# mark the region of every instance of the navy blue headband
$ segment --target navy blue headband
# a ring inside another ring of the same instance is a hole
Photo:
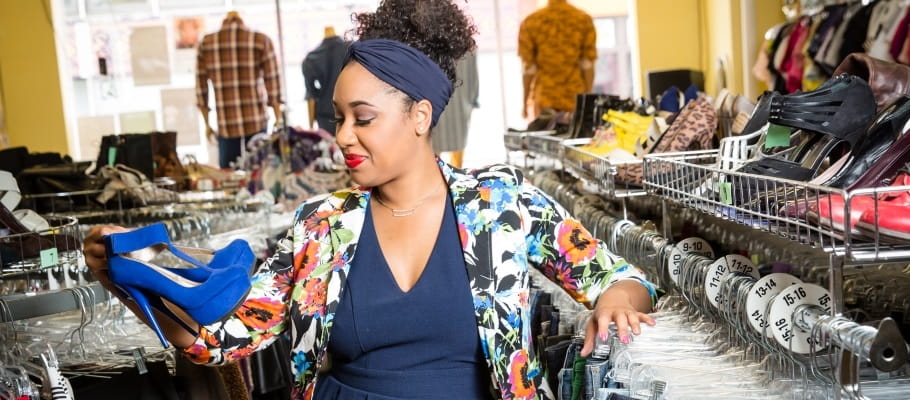
[[[452,85],[447,76],[439,66],[425,54],[414,48],[398,41],[383,39],[370,39],[355,42],[350,46],[345,63],[352,60],[356,61],[378,78],[383,81],[406,94],[415,101],[426,99],[433,105],[432,125],[435,126],[453,91]]]

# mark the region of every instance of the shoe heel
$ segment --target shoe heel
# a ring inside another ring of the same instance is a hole
[[[125,291],[129,296],[139,307],[148,320],[149,324],[156,334],[162,345],[165,349],[169,347],[169,343],[164,336],[160,327],[154,315],[151,304],[148,299],[141,290],[127,286],[120,288]]]

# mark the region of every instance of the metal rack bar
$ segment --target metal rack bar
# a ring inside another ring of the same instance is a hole
[[[0,322],[8,322],[56,314],[80,309],[80,305],[72,289],[61,289],[63,290],[34,293],[27,293],[11,295],[0,297],[0,302],[5,303],[5,307],[8,312],[0,312]],[[100,283],[95,282],[82,287],[91,289],[94,293],[95,304],[107,301],[111,298],[106,289],[102,287]]]
[[[814,327],[821,328],[829,339],[838,347],[871,362],[874,367],[882,371],[889,372],[902,368],[908,359],[908,348],[895,321],[890,318],[883,319],[877,328],[858,324],[842,318],[837,320],[819,307],[803,305],[798,307],[794,313],[794,324],[806,331],[812,331]]]

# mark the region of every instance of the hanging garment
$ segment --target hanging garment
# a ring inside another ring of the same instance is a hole
[[[773,91],[786,92],[786,78],[781,67],[785,59],[787,52],[787,45],[791,34],[798,24],[793,23],[785,26],[778,34],[772,47],[771,56],[769,60],[770,64],[769,69],[775,77]]]
[[[820,36],[816,44],[810,45],[814,50],[813,59],[815,63],[827,73],[829,73],[833,70],[831,66],[827,65],[824,61],[826,55],[833,42],[839,28],[843,25],[845,20],[849,18],[849,13],[850,9],[847,4],[842,5],[832,6],[837,8],[831,8],[827,25],[823,33],[824,36]]]
[[[823,60],[819,61],[820,65],[827,70],[833,70],[845,58],[841,54],[841,49],[846,38],[847,29],[853,19],[863,8],[862,3],[854,3],[849,6],[842,22],[834,32],[829,45],[824,56]],[[862,30],[862,35],[865,35],[865,30]]]
[[[897,60],[900,56],[901,51],[908,35],[908,30],[910,30],[910,8],[899,22],[894,35],[890,42],[889,53],[894,60]]]
[[[881,60],[893,62],[895,60],[890,51],[891,42],[896,36],[902,22],[910,12],[910,8],[900,6],[899,2],[888,2],[880,6],[881,11],[876,25],[870,24],[870,31],[873,35],[867,43],[866,50],[867,54],[873,57]]]
[[[581,62],[592,62],[597,59],[596,40],[596,31],[591,16],[571,5],[565,0],[550,0],[547,6],[531,14],[521,23],[518,36],[518,53],[525,66],[537,68],[529,100],[534,101],[536,109],[552,108],[561,111],[573,111],[576,107],[576,94],[589,92],[583,79],[581,68]]]
[[[205,36],[199,44],[196,69],[196,85],[197,105],[201,108],[209,110],[209,98],[208,82],[211,81],[214,91],[218,124],[217,131],[220,137],[238,138],[266,130],[268,118],[266,105],[282,103],[279,69],[272,42],[265,34],[248,29],[239,17],[234,16],[225,19],[220,30]]]
[[[856,52],[865,52],[865,45],[866,41],[869,36],[870,25],[872,16],[876,9],[883,1],[874,2],[862,7],[851,19],[844,32],[844,39],[839,50],[838,59],[838,64],[850,54]]]
[[[798,21],[787,42],[787,48],[785,57],[780,69],[786,78],[785,83],[786,92],[791,93],[802,89],[802,84],[804,58],[802,50],[804,43],[808,37],[811,21],[810,17],[803,17]]]
[[[808,52],[809,56],[815,60],[825,41],[829,38],[833,31],[842,19],[847,5],[833,5],[831,6],[827,6],[821,14],[823,15],[823,20],[816,30],[815,34],[810,41]]]
[[[332,101],[336,80],[342,69],[345,56],[349,45],[340,37],[336,35],[325,38],[316,49],[307,54],[302,64],[302,71],[304,78],[306,90],[306,100],[313,100],[315,104],[315,114],[314,119],[318,122],[319,128],[335,135],[334,110]]]
[[[455,87],[453,94],[439,119],[430,136],[434,151],[438,153],[464,150],[470,124],[470,119],[473,109],[478,108],[479,88],[479,76],[476,57],[475,53],[468,53],[457,64],[456,76],[462,83]]]

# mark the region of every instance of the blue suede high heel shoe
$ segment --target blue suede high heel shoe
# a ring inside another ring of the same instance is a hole
[[[216,269],[236,265],[248,265],[248,275],[254,271],[255,257],[248,243],[240,239],[236,239],[220,250],[215,251],[208,249],[183,246],[178,246],[171,243],[166,227],[163,223],[157,223],[131,231],[132,235],[126,236],[122,234],[111,235],[117,250],[116,254],[131,253],[129,257],[142,261],[150,261],[157,252],[151,251],[155,245],[165,245],[172,254],[192,265],[192,268],[172,267],[172,272],[194,281],[204,280],[210,273],[209,269]],[[203,262],[199,259],[209,259],[209,262]]]
[[[197,331],[191,328],[169,308],[168,302],[181,309],[196,322],[202,325],[214,323],[233,313],[244,300],[251,287],[249,275],[251,261],[242,263],[253,259],[249,246],[233,245],[219,251],[208,265],[190,257],[169,241],[166,230],[157,224],[129,232],[107,235],[104,239],[108,254],[110,279],[125,295],[137,303],[164,347],[168,347],[168,343],[162,332],[153,312],[154,307],[192,333]],[[197,268],[171,268],[152,264],[146,261],[131,257],[131,252],[156,244],[165,244],[176,255]],[[215,260],[226,263],[215,266]]]

